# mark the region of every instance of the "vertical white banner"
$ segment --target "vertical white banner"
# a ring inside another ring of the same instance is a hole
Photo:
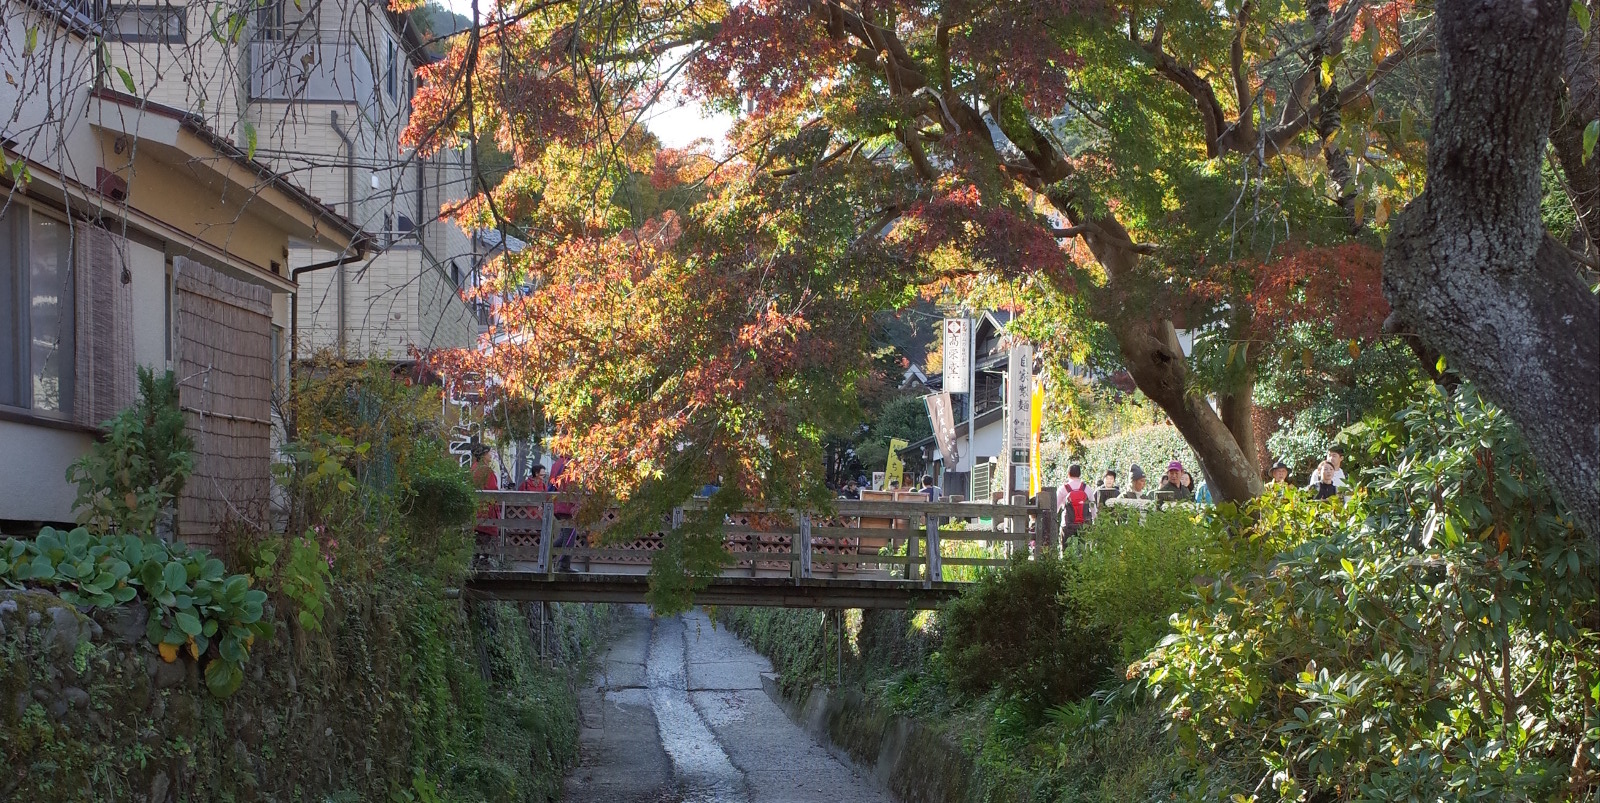
[[[1010,451],[1012,463],[1026,464],[1032,443],[1033,348],[1031,344],[1016,345],[1010,350],[1006,388],[1007,397],[1006,402],[1006,448]]]
[[[970,336],[971,320],[966,318],[948,318],[943,321],[943,390],[948,393],[969,393],[971,369]]]

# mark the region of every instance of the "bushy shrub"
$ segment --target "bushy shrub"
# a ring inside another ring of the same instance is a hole
[[[105,422],[107,436],[69,466],[66,479],[79,487],[74,505],[78,522],[96,534],[121,533],[141,536],[156,535],[157,523],[175,501],[192,469],[191,443],[178,402],[177,384],[170,371],[158,378],[148,368],[138,368],[139,401]]]
[[[1503,414],[1465,387],[1451,398],[1434,391],[1394,418],[1369,429],[1373,469],[1365,475],[1369,496],[1327,505],[1327,516],[1282,516],[1278,510],[1301,499],[1263,498],[1228,523],[1241,541],[1272,540],[1285,520],[1304,528],[1286,553],[1217,579],[1146,663],[1147,677],[1162,696],[1181,740],[1201,758],[1237,769],[1244,782],[1210,786],[1213,798],[1269,793],[1281,800],[1588,800],[1600,782],[1600,659],[1600,607],[1595,599],[1600,565],[1593,540],[1581,533],[1556,502],[1519,434]]]
[[[1084,467],[1085,479],[1092,483],[1108,469],[1116,470],[1123,483],[1127,484],[1130,465],[1138,463],[1151,478],[1158,477],[1170,461],[1179,460],[1199,479],[1199,462],[1177,429],[1169,424],[1158,424],[1138,428],[1121,434],[1086,442],[1074,459]],[[1067,465],[1060,465],[1060,476],[1052,479],[1057,483],[1065,480]]]
[[[1088,694],[1104,676],[1111,660],[1111,650],[1103,633],[1092,628],[1064,590],[1070,567],[1061,559],[1049,558],[1017,561],[1002,571],[981,578],[974,586],[940,610],[943,643],[938,656],[947,676],[958,691],[977,695],[994,688],[1026,702],[1032,710],[1041,711],[1044,707]]]
[[[275,468],[290,501],[289,532],[314,534],[334,560],[335,573],[351,578],[371,577],[396,562],[427,574],[449,578],[465,571],[472,543],[469,528],[475,504],[470,477],[443,445],[448,439],[438,390],[402,382],[380,365],[348,366],[321,359],[309,366],[297,386],[295,437],[281,448],[282,462]]]
[[[1122,666],[1138,661],[1170,631],[1169,617],[1188,606],[1195,593],[1195,583],[1217,569],[1222,560],[1211,548],[1211,536],[1190,511],[1168,510],[1142,512],[1125,506],[1108,508],[1068,546],[1072,548],[1067,595],[1090,627],[1102,632],[1116,644],[1116,657]]]

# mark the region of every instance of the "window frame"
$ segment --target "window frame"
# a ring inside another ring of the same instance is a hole
[[[59,210],[24,201],[13,195],[0,203],[0,225],[13,225],[9,218],[20,210],[24,219],[19,229],[22,234],[10,254],[0,253],[0,260],[15,258],[16,262],[7,276],[15,295],[15,309],[0,310],[13,320],[15,341],[12,345],[17,396],[24,404],[14,404],[8,399],[0,398],[0,412],[6,420],[31,419],[72,425],[77,395],[77,250],[80,246],[74,228],[86,224]],[[68,227],[64,282],[69,294],[63,303],[70,312],[64,335],[57,340],[56,352],[63,357],[61,369],[64,401],[55,410],[38,408],[33,403],[32,326],[29,311],[33,297],[30,270],[34,215],[39,215]]]
[[[395,100],[398,93],[397,80],[398,67],[397,62],[397,45],[391,40],[387,40],[387,49],[385,87],[386,93],[391,100]]]
[[[103,19],[109,7],[109,0],[26,0],[26,3],[42,13],[52,18],[61,26],[71,32],[87,38],[103,35]]]
[[[160,3],[117,3],[108,5],[105,28],[107,38],[114,41],[136,43],[188,44],[188,24],[186,7]],[[145,14],[162,14],[176,19],[178,23],[176,37],[165,34],[148,35],[144,33],[124,34],[119,31],[121,15],[133,11],[137,20]]]

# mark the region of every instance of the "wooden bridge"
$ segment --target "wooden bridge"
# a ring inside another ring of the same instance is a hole
[[[1007,504],[968,503],[957,497],[936,503],[915,492],[879,492],[880,499],[838,500],[831,511],[815,511],[757,508],[726,516],[721,526],[728,564],[695,598],[695,604],[805,607],[927,609],[955,596],[975,571],[959,567],[997,567],[1018,556],[1054,549],[1058,522],[1053,491],[1045,489],[1033,505],[1018,494]],[[672,529],[681,525],[696,508],[677,509],[661,529],[623,542],[605,535],[620,519],[618,511],[608,510],[595,523],[583,524],[557,514],[557,507],[582,503],[580,496],[545,492],[485,491],[478,496],[490,512],[478,525],[495,531],[493,535],[479,534],[474,569],[464,590],[484,598],[525,601],[644,602],[650,561]]]

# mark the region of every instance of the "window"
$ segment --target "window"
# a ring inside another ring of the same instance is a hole
[[[102,29],[101,23],[105,16],[105,0],[36,0],[35,5],[42,10],[54,14],[60,23],[73,31],[86,35],[98,35]]]
[[[278,41],[284,39],[286,31],[284,9],[282,0],[265,0],[256,11],[256,22],[254,34],[255,39],[261,41]]]
[[[109,36],[119,41],[130,42],[186,43],[186,9],[181,6],[139,5],[119,5],[113,6],[107,18],[106,30]]]
[[[454,261],[452,261],[450,270],[451,280],[454,285],[459,289],[461,285],[461,271],[458,264]]]
[[[391,99],[397,95],[397,54],[395,45],[392,41],[387,43],[387,51],[385,81],[386,92]]]
[[[994,464],[986,462],[977,463],[972,478],[972,499],[988,503],[992,490],[998,490],[993,488],[994,480],[993,474]]]
[[[65,222],[12,200],[0,217],[0,322],[0,368],[0,404],[44,413],[63,414],[71,412],[74,370],[74,298],[72,280],[72,232]]]

